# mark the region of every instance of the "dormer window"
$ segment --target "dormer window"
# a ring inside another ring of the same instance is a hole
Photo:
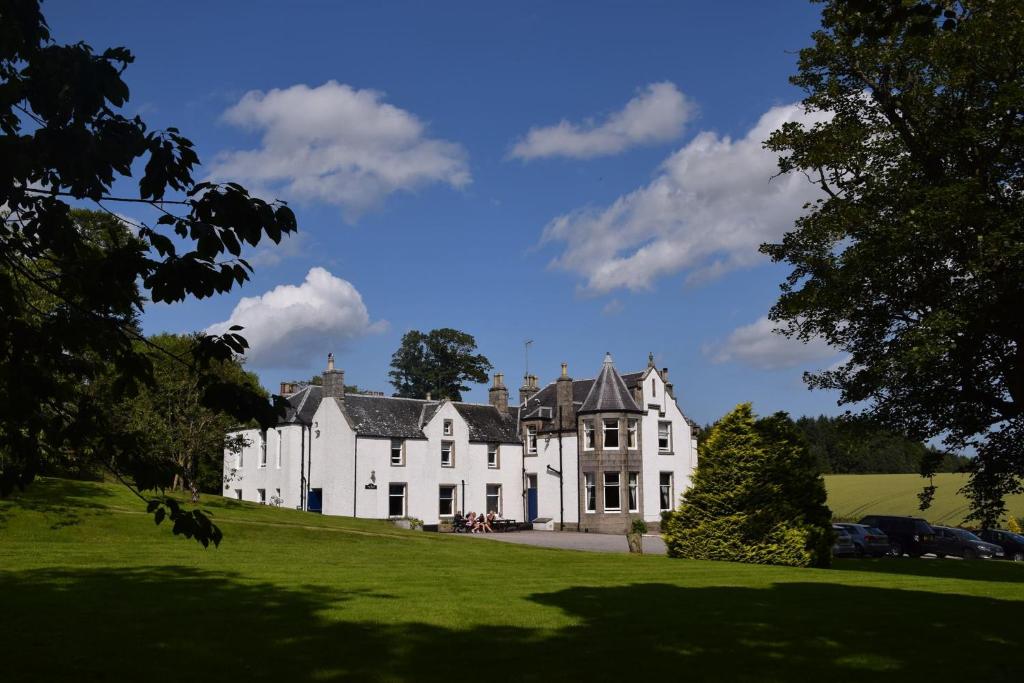
[[[527,454],[537,454],[537,427],[531,425],[526,427]]]
[[[613,419],[603,419],[603,448],[606,450],[619,448],[619,420]]]
[[[453,421],[450,419],[445,419],[443,422],[443,436],[453,436]]]

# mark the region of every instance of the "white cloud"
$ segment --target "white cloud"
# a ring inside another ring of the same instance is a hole
[[[260,148],[222,152],[214,159],[212,177],[245,183],[261,194],[289,200],[314,200],[340,206],[351,220],[379,203],[396,191],[411,191],[436,182],[460,188],[471,182],[465,152],[459,144],[427,137],[425,124],[413,114],[383,101],[384,94],[373,90],[359,90],[332,80],[316,88],[300,85],[267,91],[251,91],[223,114],[226,122],[263,133]]]
[[[541,242],[563,242],[566,248],[551,264],[585,277],[584,289],[601,293],[620,288],[635,290],[649,289],[656,279],[686,270],[690,281],[715,277],[733,269],[752,265],[764,259],[757,251],[759,244],[779,238],[801,212],[804,203],[817,198],[819,191],[799,173],[777,178],[777,155],[762,148],[762,142],[786,121],[810,121],[799,105],[772,107],[744,137],[735,140],[709,132],[700,133],[661,164],[658,175],[648,185],[623,196],[605,208],[584,208],[559,217],[547,225]]]
[[[649,84],[622,109],[611,114],[601,123],[588,121],[581,125],[564,120],[556,125],[531,128],[525,138],[516,143],[509,156],[525,160],[559,156],[577,158],[589,158],[619,153],[631,147],[673,140],[681,134],[683,127],[696,110],[693,104],[670,82]]]
[[[245,328],[241,333],[249,343],[248,362],[257,367],[296,368],[307,366],[311,358],[318,358],[329,351],[337,350],[350,340],[365,335],[383,331],[388,325],[383,321],[372,322],[360,294],[352,284],[319,267],[311,268],[301,285],[280,285],[260,296],[243,298],[236,306],[228,320],[210,326],[206,331],[212,334],[223,334],[231,325],[240,325]]]
[[[736,361],[758,369],[770,370],[800,366],[807,367],[817,365],[824,361],[836,358],[840,351],[827,344],[824,340],[816,339],[806,343],[794,338],[790,338],[775,332],[776,326],[767,316],[763,316],[752,323],[733,330],[724,343],[704,347],[704,353],[717,363]]]

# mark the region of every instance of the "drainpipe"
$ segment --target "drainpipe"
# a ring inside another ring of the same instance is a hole
[[[301,438],[300,445],[300,489],[299,510],[305,510],[305,461],[306,439],[306,431],[307,427],[301,424],[300,429]]]
[[[462,492],[462,511],[463,515],[467,515],[469,511],[466,506],[465,493],[465,480],[463,479],[461,480]]]
[[[577,477],[578,519],[577,532],[582,532],[582,522],[584,518],[584,509],[586,493],[585,485],[581,491],[580,484],[585,483],[584,478],[582,464],[582,438],[579,432],[579,424],[578,420],[576,425],[577,437],[577,469],[578,467]]]
[[[559,484],[560,506],[560,531],[564,531],[564,504],[563,449],[563,413],[562,406],[558,406],[559,416]]]
[[[527,489],[527,482],[525,470],[525,460],[526,444],[524,441],[521,451],[521,469],[522,467],[521,476],[522,491],[523,513],[523,518],[524,522],[529,522],[527,508],[527,498],[528,494]]]
[[[353,496],[353,518],[357,517],[357,498],[358,454],[358,435],[354,432],[353,436],[354,442],[354,447],[353,454],[354,452]]]

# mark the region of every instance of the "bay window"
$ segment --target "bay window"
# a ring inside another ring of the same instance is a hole
[[[619,512],[621,509],[620,494],[620,472],[604,472],[603,478],[604,498],[604,512]]]
[[[595,473],[591,472],[584,472],[585,486],[585,512],[591,513],[596,512],[596,492]]]
[[[619,448],[619,423],[618,419],[603,419],[603,449],[607,450]]]

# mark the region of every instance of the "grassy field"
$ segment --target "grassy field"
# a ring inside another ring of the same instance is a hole
[[[967,513],[967,500],[957,492],[966,482],[967,474],[946,474],[935,475],[936,494],[931,508],[925,513],[919,512],[917,495],[928,480],[913,474],[845,475],[829,475],[825,477],[829,506],[838,518],[855,520],[872,513],[922,516],[934,523],[957,525],[962,521]],[[1007,500],[1009,513],[1024,518],[1024,495],[1016,495]]]
[[[44,479],[19,498],[0,502],[0,602],[3,681],[244,680],[307,681],[354,680],[789,680],[1020,680],[1019,654],[1024,646],[1024,566],[1012,563],[911,560],[848,560],[832,570],[806,570],[537,549],[465,537],[399,531],[382,522],[330,518],[218,499],[204,501],[226,532],[222,548],[206,550],[156,527],[134,499],[117,486]]]

